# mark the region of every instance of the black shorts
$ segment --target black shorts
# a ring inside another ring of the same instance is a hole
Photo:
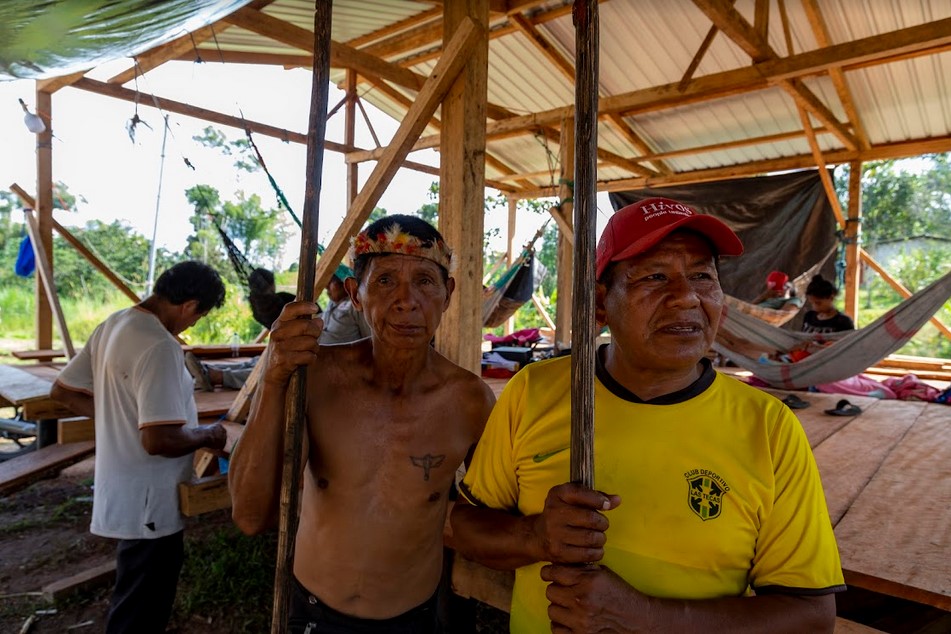
[[[365,619],[343,614],[327,606],[305,588],[294,577],[292,584],[288,625],[290,634],[318,634],[380,633],[384,632],[392,634],[440,634],[442,630],[437,616],[437,595],[435,594],[424,603],[400,615],[385,619]]]

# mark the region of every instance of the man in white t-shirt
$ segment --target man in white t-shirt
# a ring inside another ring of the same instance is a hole
[[[227,435],[220,424],[198,426],[192,379],[184,367],[182,348],[176,336],[224,301],[225,290],[217,271],[202,263],[188,260],[171,267],[158,278],[153,294],[136,306],[116,312],[97,327],[79,354],[62,370],[50,394],[75,412],[95,419],[96,445],[95,484],[91,533],[118,540],[116,581],[105,631],[109,634],[164,632],[170,615],[184,555],[182,522],[176,485],[190,477],[193,451],[200,448],[222,449]]]

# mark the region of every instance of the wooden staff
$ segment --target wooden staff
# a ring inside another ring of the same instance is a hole
[[[590,488],[594,487],[594,388],[596,325],[595,312],[596,186],[599,28],[597,0],[575,0],[573,6],[576,46],[575,117],[574,257],[572,335],[570,476],[572,481]]]
[[[311,102],[308,131],[305,196],[298,274],[297,299],[303,301],[313,301],[318,236],[319,196],[321,186],[326,118],[330,80],[330,53],[332,10],[332,0],[315,0],[314,43]],[[286,633],[293,568],[295,538],[298,526],[300,485],[302,462],[301,451],[306,401],[307,367],[300,367],[291,377],[287,395],[285,424],[278,546],[271,630],[272,634]]]

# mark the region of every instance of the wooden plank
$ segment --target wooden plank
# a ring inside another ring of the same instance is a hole
[[[29,400],[48,398],[52,381],[41,378],[19,367],[2,365],[0,369],[0,395],[18,407]]]
[[[835,527],[847,513],[851,513],[850,508],[878,471],[883,463],[908,431],[925,404],[892,400],[884,400],[866,408],[862,414],[850,420],[849,424],[820,444],[814,451],[821,476],[832,523]]]
[[[41,590],[43,599],[49,602],[57,602],[65,599],[77,593],[100,587],[107,587],[114,583],[116,571],[116,561],[113,559],[65,578],[44,585]]]
[[[16,358],[21,360],[38,361],[48,361],[65,356],[65,351],[58,349],[56,350],[31,350],[13,351],[11,354]]]
[[[559,142],[560,166],[558,198],[562,215],[572,229],[570,240],[559,222],[559,235],[557,245],[557,257],[556,290],[558,299],[555,312],[555,341],[556,349],[561,350],[571,346],[573,280],[574,258],[573,211],[575,164],[575,124],[573,119],[566,117],[561,122],[561,134]]]
[[[266,365],[266,350],[265,353],[255,366],[243,385],[236,395],[226,413],[225,418],[229,421],[237,423],[244,423],[249,414],[252,397]]]
[[[932,605],[944,610],[951,610],[951,512],[951,429],[946,405],[928,403],[899,444],[894,448],[836,528],[843,569],[852,575],[852,583],[873,590]],[[912,402],[902,402],[906,409]]]
[[[217,358],[232,357],[233,350],[230,344],[202,344],[200,345],[188,345],[182,346],[183,351],[187,352],[191,352],[200,358]],[[249,344],[243,343],[238,346],[238,355],[241,357],[252,357],[262,355],[267,345],[263,343],[253,343]]]
[[[42,478],[56,474],[64,468],[94,453],[95,444],[92,440],[65,445],[55,444],[47,446],[0,463],[0,495],[8,495]]]
[[[451,580],[453,592],[462,598],[472,598],[502,611],[509,612],[511,603],[511,596],[514,585],[514,571],[503,571],[491,569],[469,560],[457,553],[453,553]]]
[[[213,452],[205,448],[201,448],[194,453],[194,474],[196,478],[203,478],[212,474],[210,472],[212,466],[216,461],[217,455]]]
[[[181,513],[187,517],[193,517],[205,513],[231,507],[231,498],[228,486],[228,479],[226,473],[213,476],[184,482],[178,484]]]
[[[44,114],[45,122],[45,130],[36,135],[36,145],[35,158],[36,162],[37,204],[34,208],[38,216],[35,233],[31,240],[35,249],[40,248],[52,281],[53,263],[52,259],[53,247],[51,224],[53,204],[52,157],[52,134],[53,114],[51,93],[36,90],[36,111]],[[36,302],[34,311],[36,332],[35,347],[39,349],[49,349],[53,347],[53,330],[51,306],[49,302],[50,290],[46,288],[47,281],[39,274],[41,257],[37,254],[36,265],[38,273],[35,277]]]
[[[881,631],[862,624],[839,617],[835,618],[834,634],[873,634]]]
[[[75,417],[71,418],[63,418],[57,421],[57,443],[64,444],[89,441],[95,441],[95,424],[93,419],[82,417]]]

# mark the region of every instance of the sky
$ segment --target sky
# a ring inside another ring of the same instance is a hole
[[[263,171],[249,174],[233,167],[233,160],[192,140],[208,125],[215,125],[230,141],[243,138],[243,131],[170,112],[165,157],[162,161],[162,115],[145,97],[138,106],[138,117],[151,127],[137,126],[133,142],[125,126],[136,113],[136,104],[66,87],[52,95],[52,113],[38,113],[53,122],[53,181],[64,183],[78,199],[76,212],[55,211],[56,219],[65,226],[81,226],[93,218],[108,222],[119,219],[150,240],[155,226],[158,246],[180,253],[193,226],[187,221],[193,211],[183,192],[197,184],[210,184],[218,189],[223,200],[234,200],[236,191],[259,194],[265,207],[277,207],[276,197]],[[310,100],[311,76],[309,70],[230,64],[170,62],[138,78],[138,90],[157,95],[298,132],[306,132]],[[0,82],[0,188],[16,183],[34,195],[36,184],[35,136],[26,129],[18,97],[35,113],[34,81],[26,80]],[[304,199],[306,146],[257,134],[253,135],[269,169],[300,218]],[[328,242],[346,214],[346,167],[341,153],[325,151],[319,211],[319,239]],[[401,168],[377,204],[392,213],[412,213],[427,202],[429,185],[439,177]],[[364,102],[375,131],[384,146],[397,130],[398,122]],[[516,243],[525,243],[546,218],[533,214],[519,215]],[[343,143],[343,107],[327,121],[327,139]],[[129,60],[118,60],[89,74],[91,78],[104,80],[129,66]],[[370,133],[358,111],[355,143],[362,148],[376,147]],[[286,246],[282,260],[284,267],[299,258],[299,233]],[[506,209],[486,216],[486,228],[497,227],[506,235]],[[430,149],[410,154],[410,160],[437,166],[438,154]],[[332,109],[345,94],[332,86],[327,106]],[[376,163],[363,163],[360,170],[361,187]],[[605,195],[599,195],[600,218],[610,208]],[[491,243],[496,250],[504,250],[504,236]],[[186,167],[186,158],[196,169]]]

